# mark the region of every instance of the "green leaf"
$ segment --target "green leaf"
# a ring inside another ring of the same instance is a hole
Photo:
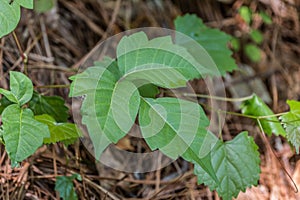
[[[66,122],[69,117],[68,111],[68,107],[64,106],[65,102],[63,98],[58,96],[45,96],[40,94],[36,92],[34,92],[32,98],[29,103],[29,108],[33,111],[35,115],[38,115],[47,114],[51,116],[58,122]]]
[[[210,69],[206,69],[195,60],[194,57],[189,54],[186,49],[177,45],[173,44],[171,36],[160,37],[149,40],[144,32],[139,32],[128,36],[124,36],[119,43],[117,50],[118,65],[121,73],[128,80],[136,80],[140,79],[145,80],[149,83],[154,83],[159,86],[169,88],[180,87],[185,86],[187,81],[195,78],[199,78],[207,75],[213,73]]]
[[[78,174],[74,174],[71,176],[60,176],[56,177],[55,190],[59,192],[61,198],[65,200],[77,200],[78,198],[76,193],[74,189],[73,182],[74,178],[75,179],[81,180],[81,176]]]
[[[195,15],[185,14],[187,15],[177,17],[174,23],[175,23],[176,31],[183,33],[190,37],[200,44],[207,52],[212,59],[216,66],[218,71],[215,71],[210,75],[215,76],[219,74],[224,76],[226,72],[230,72],[238,67],[237,66],[234,59],[231,57],[232,53],[227,45],[231,38],[232,37],[223,32],[217,29],[213,29],[206,26],[202,21],[202,20]],[[187,48],[189,52],[194,56],[197,61],[207,68],[211,69],[215,66],[211,66],[213,63],[207,58],[208,56],[205,51],[204,53],[199,51],[199,48],[194,48],[194,46],[189,43],[187,44],[184,43],[184,39],[181,37],[176,39],[176,43],[183,46]]]
[[[230,42],[231,42],[232,49],[235,51],[239,51],[240,49],[240,42],[238,38],[232,38]]]
[[[274,115],[273,111],[257,96],[255,95],[250,99],[245,101],[241,106],[241,110],[243,114],[260,117],[258,116],[265,116]],[[273,132],[276,135],[280,135],[285,136],[286,134],[278,119],[275,117],[267,117],[269,118],[264,118],[260,119],[260,122],[265,133],[266,133],[270,136]]]
[[[0,100],[0,116],[2,114],[3,110],[7,107],[12,104],[12,102],[8,100],[4,95]]]
[[[21,162],[26,158],[34,153],[37,149],[39,147],[43,144],[43,139],[50,136],[50,134],[47,125],[41,123],[35,120],[32,111],[29,109],[21,109],[18,105],[14,104],[9,106],[4,110],[2,114],[3,130],[3,138],[5,143],[5,147],[12,162],[12,163]]]
[[[261,59],[261,52],[260,48],[253,44],[247,44],[244,49],[245,53],[249,59],[253,62],[259,62]]]
[[[38,12],[45,12],[50,10],[54,7],[55,3],[55,0],[34,0],[34,10]]]
[[[4,127],[0,126],[0,143],[4,144],[3,138],[4,130],[3,132],[3,128]]]
[[[22,6],[26,8],[33,8],[33,0],[0,0],[0,26],[1,24],[0,33],[0,38],[4,37],[3,36],[8,34],[13,31],[16,27],[20,19],[20,6]]]
[[[110,71],[103,67],[90,67],[82,73],[77,75],[72,83],[70,95],[74,97],[77,96],[86,95],[81,108],[83,124],[87,125],[90,136],[96,140],[93,140],[95,149],[100,145],[95,143],[94,142],[101,142],[98,140],[103,140],[103,144],[102,147],[95,151],[97,157],[100,156],[105,147],[112,142],[116,143],[120,139],[130,130],[135,121],[137,115],[140,99],[138,91],[134,84],[123,79],[117,82],[114,75]],[[99,134],[102,136],[97,136]]]
[[[250,8],[246,6],[241,6],[239,10],[239,13],[243,20],[249,25],[251,23],[252,17],[252,12]]]
[[[139,92],[141,96],[151,98],[155,98],[160,92],[160,91],[157,86],[156,86],[153,84],[141,84],[142,86],[138,88]]]
[[[251,39],[257,44],[261,44],[263,40],[263,36],[261,32],[258,30],[252,30],[250,34]]]
[[[212,164],[216,173],[217,177],[220,182],[216,183],[202,168],[202,167],[196,164],[195,166],[194,173],[197,175],[199,184],[203,183],[208,186],[209,186],[210,190],[216,190],[223,200],[230,200],[238,195],[240,191],[245,191],[247,187],[251,187],[253,185],[257,185],[259,179],[260,169],[259,165],[260,163],[259,152],[257,151],[258,147],[254,142],[252,137],[248,137],[247,132],[242,132],[231,141],[225,142],[225,143],[220,141],[215,145],[211,152]]]
[[[55,143],[60,141],[64,142],[63,141],[73,140],[76,139],[82,135],[77,128],[75,124],[71,123],[57,123],[53,117],[49,115],[45,114],[41,115],[35,116],[35,119],[40,122],[47,125],[49,129],[50,133],[50,137],[48,138],[44,138],[43,142],[46,144]]]
[[[156,99],[146,98],[142,98],[139,114],[139,121],[143,137],[151,149],[152,150],[158,149],[171,158],[175,160],[178,156],[182,156],[185,159],[192,162],[197,163],[205,169],[214,180],[217,180],[209,158],[209,153],[212,147],[203,148],[203,142],[205,138],[212,138],[207,135],[206,127],[210,124],[202,108],[198,104],[191,102],[174,98],[160,98]],[[214,140],[210,140],[211,143]]]
[[[26,103],[31,99],[33,92],[33,86],[31,81],[27,76],[22,73],[13,71],[11,71],[10,74],[10,91],[5,90],[1,88],[0,89],[0,93],[4,95],[6,98],[12,102],[19,104],[21,106]]]
[[[286,131],[286,137],[291,144],[295,147],[297,154],[299,154],[300,138],[300,102],[298,101],[291,100],[287,100],[287,103],[290,107],[290,112],[281,116],[280,119],[283,123],[283,125]]]
[[[34,6],[33,0],[14,0],[13,3],[17,3],[21,5],[19,6],[22,6],[28,9],[33,9],[33,5]]]
[[[118,66],[117,61],[112,59],[112,58],[105,56],[102,61],[96,61],[94,62],[94,66],[106,68],[109,71],[114,75],[116,80],[118,80],[122,77],[121,76]]]
[[[261,17],[264,23],[268,24],[268,25],[272,24],[272,20],[270,16],[266,13],[262,11],[258,14],[261,16]]]

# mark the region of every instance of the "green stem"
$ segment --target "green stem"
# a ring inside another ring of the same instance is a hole
[[[69,85],[47,85],[43,86],[36,86],[36,88],[68,88],[71,86]]]
[[[185,93],[184,92],[183,96],[190,97],[198,97],[202,98],[211,99],[222,101],[233,102],[239,102],[248,100],[252,98],[254,94],[253,94],[249,96],[238,98],[233,98],[223,97],[207,95],[201,94]]]

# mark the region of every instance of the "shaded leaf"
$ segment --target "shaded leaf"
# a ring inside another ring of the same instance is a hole
[[[37,149],[39,147],[43,144],[43,139],[50,136],[50,134],[47,125],[46,125],[35,120],[32,111],[29,109],[22,109],[16,104],[14,104],[9,106],[4,110],[2,114],[3,130],[3,138],[5,143],[5,147],[12,162],[12,163],[21,162],[26,158],[34,153]]]
[[[77,200],[78,198],[73,185],[73,180],[76,179],[81,180],[81,176],[78,174],[74,174],[71,176],[60,176],[56,177],[55,188],[55,190],[59,192],[61,198],[65,200]]]
[[[195,58],[200,63],[205,67],[209,69],[213,69],[213,62],[215,63],[218,71],[215,71],[209,75],[215,76],[219,75],[225,75],[226,72],[230,72],[237,68],[235,61],[231,56],[232,54],[227,45],[230,40],[231,40],[231,36],[217,29],[213,29],[206,26],[202,21],[202,20],[195,15],[185,14],[187,15],[177,17],[174,22],[175,24],[176,30],[190,37],[200,44],[207,52],[213,61],[208,61],[209,59],[206,53],[202,53],[192,45],[189,44],[185,45],[182,37],[176,39],[176,43],[180,45],[184,45],[188,50]],[[193,50],[197,50],[195,53]]]
[[[68,111],[68,107],[64,106],[65,102],[63,98],[58,96],[45,96],[40,94],[36,92],[34,92],[32,98],[29,103],[29,108],[33,111],[35,115],[38,115],[47,114],[51,116],[58,122],[66,122],[69,117]]]
[[[47,144],[54,143],[61,141],[63,142],[66,141],[72,141],[78,139],[81,135],[75,124],[71,123],[57,123],[53,117],[49,115],[45,114],[36,116],[35,115],[35,119],[40,122],[47,125],[49,129],[50,133],[50,137],[44,138],[43,142]]]
[[[8,106],[12,104],[12,102],[8,100],[4,95],[0,100],[0,115],[1,115],[4,109]]]
[[[240,191],[245,191],[247,187],[251,187],[253,185],[257,185],[259,179],[260,169],[260,161],[258,149],[257,145],[254,143],[253,138],[248,136],[246,132],[242,132],[231,141],[225,142],[219,141],[214,147],[211,152],[212,165],[216,173],[217,178],[221,182],[217,183],[202,169],[202,167],[196,164],[195,166],[194,173],[197,175],[199,184],[203,183],[208,186],[212,190],[216,190],[223,200],[230,200],[238,195]]]
[[[260,116],[265,116],[274,115],[273,111],[257,96],[255,95],[250,99],[245,101],[241,106],[241,110],[243,114],[255,116],[259,117]],[[268,117],[270,118],[266,118],[260,119],[261,124],[264,131],[266,133],[270,136],[273,132],[276,135],[280,135],[285,136],[286,134],[278,119],[275,117]]]
[[[300,138],[300,102],[298,101],[291,100],[287,100],[287,103],[290,107],[290,112],[287,113],[281,116],[280,119],[283,123],[283,125],[286,131],[286,137],[291,144],[295,147],[297,153],[299,154]]]

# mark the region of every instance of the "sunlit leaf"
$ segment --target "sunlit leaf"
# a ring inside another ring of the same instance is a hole
[[[212,165],[216,173],[219,183],[216,183],[200,166],[196,164],[194,172],[197,175],[199,184],[203,183],[208,186],[212,190],[216,190],[223,200],[230,200],[238,195],[240,191],[245,191],[247,187],[251,187],[253,185],[257,185],[259,179],[260,169],[260,161],[258,149],[257,145],[254,143],[253,138],[248,136],[246,132],[242,132],[232,140],[227,142],[223,142],[219,141],[214,147],[211,152]]]
[[[0,89],[0,94],[2,94],[10,101],[18,104],[21,106],[26,103],[31,99],[33,92],[33,86],[31,81],[27,76],[22,73],[13,71],[11,71],[10,74],[10,91],[5,90],[1,88]]]
[[[13,104],[4,109],[2,114],[3,130],[3,139],[5,143],[5,148],[13,164],[14,163],[21,162],[26,158],[34,153],[37,149],[39,147],[43,144],[43,139],[50,136],[49,129],[46,125],[35,120],[32,111],[29,109],[21,109],[17,104]]]
[[[286,137],[291,144],[295,147],[297,153],[299,154],[300,140],[300,102],[298,101],[291,100],[287,100],[287,103],[290,107],[290,112],[287,113],[281,116],[280,119],[283,123],[283,125],[286,131]]]
[[[41,115],[35,116],[35,119],[40,122],[47,125],[49,129],[50,133],[50,137],[44,138],[43,142],[47,144],[54,143],[61,141],[62,142],[70,140],[74,140],[81,136],[81,134],[77,128],[75,124],[71,123],[57,123],[53,117],[49,115],[45,114]]]
[[[201,45],[207,52],[212,59],[216,66],[218,71],[214,71],[211,75],[214,76],[218,76],[223,75],[227,72],[231,72],[233,70],[237,68],[237,66],[234,59],[231,57],[232,53],[228,47],[228,43],[230,42],[231,36],[217,29],[213,29],[206,26],[202,21],[202,20],[195,15],[185,14],[187,15],[177,17],[174,23],[175,23],[176,31],[178,31],[185,34],[193,39]],[[215,66],[205,66],[208,65],[212,65],[212,63],[205,61],[209,59],[205,53],[201,57],[201,52],[196,49],[193,48],[193,46],[185,45],[184,40],[183,42],[181,37],[175,42],[180,45],[184,45],[184,47],[188,49],[188,51],[194,55],[195,59],[199,62],[205,67],[211,69]],[[196,52],[192,52],[195,50],[197,50]]]
[[[20,19],[20,16],[21,6],[32,9],[33,7],[33,0],[0,0],[0,27],[1,25],[0,32],[0,38],[8,34],[13,31],[16,27]]]
[[[212,166],[210,160],[209,153],[212,147],[205,149],[203,149],[203,141],[209,133],[205,130],[209,124],[209,122],[202,108],[198,104],[191,102],[174,98],[160,98],[156,99],[146,98],[142,98],[139,116],[139,120],[142,134],[147,143],[152,150],[158,149],[171,158],[175,159],[180,156],[187,160],[198,164],[206,170],[209,174],[209,175],[217,180]]]
[[[262,101],[262,99],[255,95],[250,99],[245,101],[241,106],[241,110],[243,114],[259,117],[260,116],[267,116],[274,115],[273,111]],[[280,135],[285,136],[286,134],[278,119],[275,117],[269,117],[267,118],[261,118],[260,121],[261,124],[264,132],[270,135],[273,133],[276,135]]]
[[[246,44],[246,46],[244,48],[245,53],[249,59],[253,62],[259,62],[261,59],[261,52],[260,48],[253,44]]]
[[[241,6],[238,11],[243,20],[248,24],[250,24],[252,20],[252,13],[251,9],[247,6]]]

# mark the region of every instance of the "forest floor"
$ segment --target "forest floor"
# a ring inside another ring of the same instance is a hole
[[[243,38],[249,29],[238,14],[238,9],[243,5],[249,6],[253,11],[263,11],[271,16],[273,24],[263,25],[261,20],[254,18],[251,28],[260,30],[263,35],[263,42],[260,46],[262,58],[260,62],[254,63],[249,60],[242,51],[235,52],[233,56],[239,65],[248,65],[255,73],[243,78],[240,82],[245,83],[254,78],[261,80],[261,84],[266,86],[265,93],[269,94],[271,100],[269,105],[275,113],[287,111],[286,99],[300,100],[300,31],[299,14],[300,2],[296,0],[282,1],[257,0],[253,1],[237,0],[227,4],[212,0],[164,1],[121,0],[111,1],[89,0],[58,0],[57,5],[50,12],[39,14],[29,10],[23,10],[21,20],[15,32],[23,50],[28,56],[28,73],[34,84],[36,89],[47,95],[60,95],[67,101],[67,106],[71,108],[72,101],[68,96],[68,88],[42,88],[48,85],[70,85],[68,77],[74,74],[84,60],[83,58],[101,41],[120,32],[134,28],[147,27],[160,27],[174,29],[173,20],[178,16],[188,13],[194,13],[201,17],[207,26],[220,29],[231,35]],[[59,199],[59,195],[54,189],[56,176],[78,173],[82,176],[82,181],[74,180],[74,185],[79,199],[210,199],[219,199],[217,192],[211,192],[206,186],[197,184],[197,179],[193,173],[193,166],[180,159],[168,166],[159,170],[142,174],[136,174],[117,171],[96,162],[79,139],[74,145],[66,147],[62,144],[55,144],[41,147],[34,155],[21,163],[21,167],[12,169],[7,155],[2,145],[0,149],[0,199]],[[258,186],[247,189],[245,193],[240,193],[237,199],[285,199],[300,199],[299,193],[295,193],[296,189],[288,175],[300,188],[300,166],[299,157],[284,139],[280,137],[269,137],[267,142],[262,139],[260,132],[253,121],[235,116],[227,116],[223,131],[225,140],[233,138],[239,131],[246,130],[254,137],[261,154],[261,173]],[[0,40],[0,87],[8,88],[8,74],[10,70],[24,71],[24,65],[14,38],[11,34]],[[120,148],[134,150],[141,143],[135,143],[126,137],[122,142],[118,144]],[[193,87],[198,88],[202,81],[193,81]],[[234,110],[234,106],[228,103],[228,108]],[[232,96],[228,85],[228,97]],[[272,147],[275,152],[269,150],[268,145]],[[232,72],[231,77],[239,76]],[[243,42],[249,42],[246,37]]]

